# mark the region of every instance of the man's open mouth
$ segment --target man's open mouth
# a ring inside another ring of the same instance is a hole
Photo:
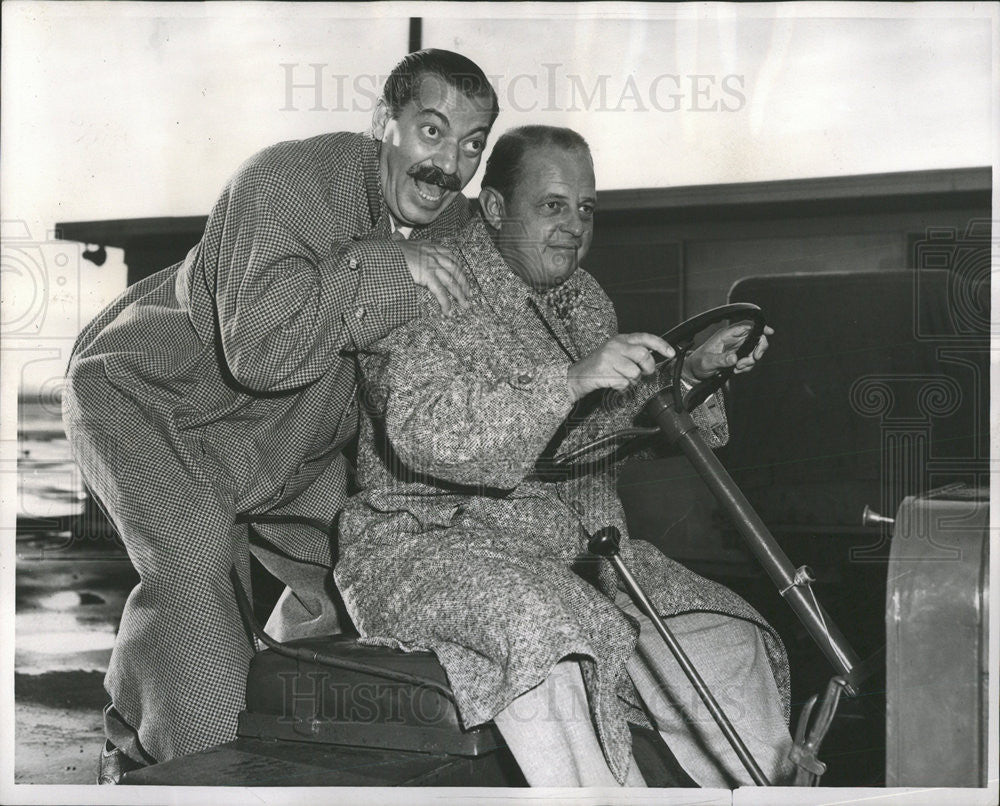
[[[444,188],[436,184],[428,183],[418,179],[414,180],[418,196],[431,203],[440,201],[445,192]]]

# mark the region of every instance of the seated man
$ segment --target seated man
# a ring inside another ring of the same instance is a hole
[[[587,557],[587,536],[611,524],[621,531],[623,558],[673,630],[772,783],[781,783],[788,774],[788,668],[780,638],[751,607],[725,588],[697,576],[644,542],[629,539],[610,460],[595,472],[559,481],[534,472],[539,456],[570,452],[600,433],[620,429],[659,385],[652,353],[673,358],[673,348],[651,334],[618,335],[613,305],[591,276],[578,267],[592,240],[595,182],[589,148],[575,131],[530,126],[504,134],[490,157],[480,196],[481,214],[451,241],[472,286],[469,308],[441,316],[426,298],[426,315],[394,331],[361,357],[369,416],[362,424],[358,456],[359,493],[343,511],[336,581],[364,642],[433,651],[444,666],[466,727],[494,719],[531,786],[644,785],[632,755],[627,720],[651,720],[691,777],[701,786],[733,786],[750,779],[647,619],[621,590],[611,565]],[[736,363],[735,348],[749,329],[737,325],[715,335],[685,366],[691,380]],[[695,415],[714,446],[728,438],[721,404],[712,398]],[[766,348],[766,340],[736,368],[747,370]]]

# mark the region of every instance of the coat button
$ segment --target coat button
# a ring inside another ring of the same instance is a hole
[[[354,312],[355,318],[359,320],[363,319],[366,313],[365,308],[363,307],[357,307]]]
[[[348,261],[348,265],[350,269],[355,270],[358,268],[359,263],[356,257],[351,257]]]
[[[517,376],[517,381],[519,384],[526,385],[531,383],[533,379],[532,375],[527,373],[523,373]]]

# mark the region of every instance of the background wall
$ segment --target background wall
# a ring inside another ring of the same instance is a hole
[[[255,151],[278,140],[366,128],[382,78],[407,49],[409,16],[423,17],[423,45],[458,49],[475,59],[498,85],[502,109],[498,130],[530,121],[573,126],[594,146],[599,189],[653,188],[992,164],[995,135],[995,10],[990,4],[649,4],[536,4],[529,20],[518,5],[408,4],[150,3],[14,2],[3,4],[1,202],[5,239],[20,250],[18,259],[4,257],[4,301],[4,333],[23,340],[69,338],[124,286],[122,256],[114,251],[99,270],[52,237],[54,222],[205,214],[233,169]],[[50,302],[46,317],[34,316],[32,306],[41,295]],[[46,380],[33,368],[22,380],[36,387]],[[43,256],[27,259],[21,247],[37,245]]]

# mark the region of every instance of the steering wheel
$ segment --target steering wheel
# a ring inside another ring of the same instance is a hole
[[[750,330],[736,351],[737,359],[744,358],[756,348],[764,329],[765,317],[761,307],[750,303],[735,303],[714,308],[692,317],[663,334],[662,338],[675,349],[675,358],[656,363],[657,370],[670,360],[675,361],[671,388],[675,412],[690,412],[721,388],[734,372],[734,367],[723,368],[707,379],[701,381],[684,394],[682,390],[681,377],[685,358],[691,349],[695,336],[709,326],[728,319],[752,320]],[[659,397],[658,393],[645,401],[634,427],[611,433],[584,445],[557,459],[544,458],[536,464],[536,472],[546,478],[566,478],[591,472],[594,462],[573,464],[573,460],[602,446],[624,438],[632,439],[618,447],[620,451],[636,439],[658,433],[659,427],[646,427],[642,425],[643,415],[651,402]]]
[[[723,320],[735,318],[751,320],[751,329],[736,351],[737,360],[746,357],[756,348],[764,329],[765,322],[764,313],[760,307],[751,303],[735,303],[714,308],[692,317],[663,334],[662,338],[676,350],[673,383],[673,394],[676,411],[692,411],[723,386],[734,372],[735,367],[726,367],[716,372],[713,376],[698,383],[682,397],[681,374],[685,358],[690,351],[695,336],[704,329]],[[661,361],[657,366],[661,366],[667,361]]]

